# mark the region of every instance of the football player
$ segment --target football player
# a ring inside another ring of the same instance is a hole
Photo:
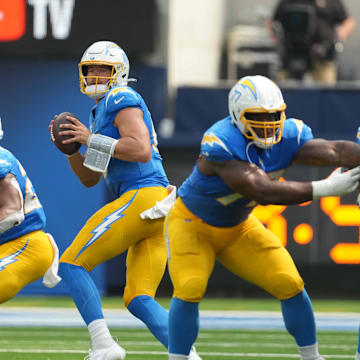
[[[11,152],[0,146],[0,303],[4,303],[13,297],[28,284],[44,276],[43,283],[49,287],[55,286],[60,280],[57,274],[58,260],[58,249],[51,235],[44,232],[46,220],[43,208],[36,194],[33,186],[23,167]],[[3,133],[0,118],[0,141],[3,137]]]
[[[89,329],[92,345],[89,354],[89,360],[116,360],[125,358],[125,350],[112,339],[103,315],[99,293],[88,273],[96,266],[128,250],[127,259],[126,286],[124,292],[124,303],[131,313],[144,322],[156,338],[166,347],[168,346],[168,312],[153,299],[164,272],[167,260],[167,253],[163,230],[164,217],[176,198],[176,189],[170,186],[162,165],[162,160],[157,147],[157,139],[150,113],[141,95],[127,85],[129,81],[129,61],[124,51],[115,43],[108,41],[100,41],[94,43],[85,51],[79,64],[80,88],[82,93],[93,99],[96,103],[90,112],[89,129],[74,117],[66,117],[73,123],[60,125],[64,129],[58,135],[71,135],[71,139],[63,141],[64,144],[78,142],[88,147],[84,157],[79,151],[67,157],[71,168],[85,186],[90,187],[96,185],[103,175],[107,186],[118,198],[104,206],[91,217],[61,257],[60,274],[69,287],[75,303]],[[194,350],[191,350],[191,359],[200,359]]]
[[[228,269],[238,276],[262,288],[281,301],[281,305],[286,328],[295,339],[302,359],[310,360],[321,359],[318,349],[313,309],[302,280],[291,257],[278,238],[262,224],[251,212],[256,204],[297,204],[327,196],[340,196],[355,190],[359,183],[360,173],[360,146],[351,141],[329,141],[321,139],[314,139],[310,128],[300,120],[285,117],[285,104],[281,91],[275,83],[263,76],[249,76],[239,80],[229,93],[229,116],[217,122],[206,131],[201,142],[201,152],[193,171],[180,188],[178,193],[179,197],[167,215],[165,230],[169,250],[169,270],[174,289],[169,315],[169,360],[188,360],[188,353],[198,334],[199,328],[198,305],[204,295],[216,258]],[[290,165],[296,163],[317,166],[321,165],[342,166],[352,170],[344,172],[337,170],[327,179],[309,182],[286,181],[282,182],[276,181]]]

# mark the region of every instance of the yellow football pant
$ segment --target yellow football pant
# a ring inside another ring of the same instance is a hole
[[[127,260],[126,286],[124,293],[124,302],[127,307],[133,298],[140,295],[147,295],[154,297],[165,270],[167,259],[166,245],[163,236],[163,228],[164,218],[153,220],[144,220],[140,218],[140,213],[152,207],[168,195],[168,189],[161,187],[150,187],[128,191],[117,199],[103,207],[91,217],[61,257],[60,262],[81,266],[89,272],[98,265],[122,253],[128,249]]]
[[[28,284],[42,277],[51,264],[54,256],[52,247],[47,234],[42,231],[36,231],[0,245],[0,304],[12,298],[23,288]]]
[[[168,245],[169,257],[169,270],[174,288],[173,296],[189,302],[199,302],[204,296],[209,278],[213,269],[216,258],[228,269],[241,278],[259,286],[278,299],[283,300],[290,298],[301,292],[304,286],[303,281],[299,274],[291,257],[278,238],[270,231],[266,229],[254,215],[250,215],[248,219],[236,226],[227,228],[214,227],[204,222],[189,211],[179,197],[165,220],[165,234]]]

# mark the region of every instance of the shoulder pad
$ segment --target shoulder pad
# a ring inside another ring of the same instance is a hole
[[[204,157],[210,161],[227,161],[233,159],[233,155],[224,142],[224,141],[212,132],[205,133],[201,142],[201,153]]]
[[[106,112],[111,112],[118,111],[124,108],[129,107],[140,106],[140,98],[138,94],[134,90],[129,87],[118,87],[109,91],[106,97],[105,105],[106,109]]]
[[[308,126],[301,120],[293,118],[290,118],[285,121],[285,126],[284,130],[283,137],[288,138],[297,138],[297,142],[300,143],[308,140],[312,138],[313,138],[312,129]]]

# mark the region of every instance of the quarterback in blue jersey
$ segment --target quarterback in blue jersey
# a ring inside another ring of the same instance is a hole
[[[91,45],[85,52],[79,64],[80,83],[81,91],[96,101],[90,113],[89,129],[74,117],[68,117],[72,124],[62,125],[63,130],[60,134],[72,136],[62,143],[78,142],[88,147],[84,157],[79,151],[67,157],[72,169],[85,186],[90,187],[97,184],[103,175],[107,186],[118,198],[104,206],[90,218],[60,259],[60,274],[69,287],[77,307],[88,327],[92,343],[88,360],[121,360],[125,358],[125,350],[113,340],[104,319],[99,293],[88,273],[96,266],[128,250],[127,261],[126,286],[124,292],[124,302],[129,311],[144,322],[153,334],[164,346],[168,347],[168,313],[153,299],[165,270],[167,259],[166,245],[162,230],[165,215],[176,198],[176,189],[170,186],[162,165],[162,159],[157,148],[157,139],[149,110],[141,96],[127,85],[129,73],[129,62],[125,53],[117,44],[109,41],[100,41]],[[190,356],[195,360],[200,359],[193,349]]]
[[[61,279],[57,276],[58,256],[58,249],[51,235],[44,232],[46,218],[41,204],[36,194],[33,186],[23,167],[11,152],[0,146],[0,304],[12,298],[23,288],[28,284],[44,276],[43,283],[49,287],[55,286]],[[3,136],[0,119],[0,140]]]
[[[187,360],[189,351],[196,339],[199,329],[198,305],[204,295],[216,258],[228,269],[238,276],[262,288],[281,301],[281,305],[286,328],[294,337],[303,360],[322,360],[318,350],[313,310],[302,280],[291,257],[278,238],[261,224],[252,212],[255,204],[297,204],[326,196],[339,196],[355,190],[358,185],[360,176],[360,146],[351,141],[328,141],[321,139],[314,139],[310,128],[298,119],[285,119],[285,104],[280,90],[274,82],[263,76],[249,76],[239,80],[229,93],[229,116],[217,122],[205,132],[201,144],[201,153],[193,171],[180,188],[178,193],[179,197],[167,215],[165,230],[169,255],[169,270],[174,289],[169,315],[169,360]],[[345,172],[337,170],[328,179],[310,182],[276,181],[292,163],[339,166],[351,169]]]

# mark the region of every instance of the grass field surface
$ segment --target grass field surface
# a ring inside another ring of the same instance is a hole
[[[280,302],[272,298],[257,299],[241,298],[204,298],[200,304],[200,310],[219,310],[262,311],[280,311]],[[69,297],[43,297],[19,296],[6,303],[0,305],[6,307],[55,307],[75,307],[73,300]],[[319,300],[312,300],[314,311],[325,312],[360,312],[360,301],[356,300],[333,300],[329,299]],[[103,307],[109,309],[113,308],[120,309],[125,309],[122,298],[120,297],[102,297]],[[170,304],[170,298],[157,298],[158,302],[163,306],[168,309]]]
[[[0,327],[0,360],[82,360],[88,352],[89,338],[86,326],[79,328],[57,327],[53,328],[35,327]],[[286,331],[276,331],[232,330],[220,329],[218,330],[201,330],[196,344],[197,350],[203,360],[225,360],[236,359],[243,360],[266,359],[272,360],[279,359],[299,359],[297,348],[293,339]],[[145,329],[137,329],[117,328],[112,330],[112,334],[127,351],[127,360],[167,360],[167,353],[163,346]],[[320,351],[327,359],[353,359],[357,344],[357,332],[320,331],[318,335]],[[278,301],[270,299],[205,299],[201,306],[202,310],[280,311]],[[32,298],[18,297],[1,306],[9,307],[74,307],[71,298]],[[315,311],[352,312],[360,312],[359,302],[349,301],[322,300],[314,302]],[[103,298],[104,308],[124,308],[121,298]],[[169,299],[159,299],[166,308],[169,304]],[[1,321],[1,307],[0,308],[0,323]]]

